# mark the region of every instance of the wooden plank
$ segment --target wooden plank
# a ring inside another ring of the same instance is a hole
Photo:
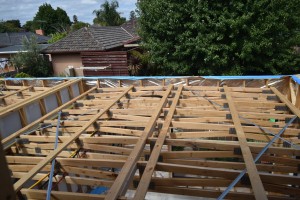
[[[47,96],[57,92],[58,91],[64,88],[69,86],[70,85],[74,84],[80,81],[82,79],[74,79],[58,85],[46,91],[47,92],[40,93],[37,95],[31,97],[27,99],[21,103],[17,105],[12,105],[8,106],[1,110],[0,117],[0,118],[10,113],[20,109],[20,108],[24,107],[29,104],[33,102],[37,101]]]
[[[133,176],[135,171],[136,171],[136,163],[138,160],[144,148],[147,139],[152,132],[156,124],[156,121],[160,115],[162,111],[162,108],[166,105],[167,101],[167,97],[168,97],[173,87],[173,85],[169,85],[169,86],[157,108],[151,117],[150,121],[149,122],[145,128],[142,135],[135,146],[128,159],[122,168],[120,173],[119,174],[119,175],[105,197],[105,199],[109,200],[116,199],[125,192],[126,192],[129,182]]]
[[[242,153],[247,170],[250,180],[253,191],[256,199],[267,199],[266,193],[263,185],[259,175],[254,161],[252,155],[251,151],[247,143],[246,137],[242,126],[239,117],[237,110],[236,110],[234,102],[231,96],[230,90],[227,86],[223,86],[225,92],[229,107],[232,117],[236,131]]]
[[[160,132],[150,156],[149,160],[147,164],[141,179],[134,197],[135,200],[144,199],[146,195],[151,179],[153,173],[159,157],[161,150],[163,146],[170,126],[172,121],[173,115],[175,111],[177,105],[182,91],[183,89],[183,85],[180,85],[177,90],[171,106],[164,123],[162,128]],[[187,81],[188,83],[188,78]]]
[[[72,200],[99,200],[104,199],[105,195],[93,194],[80,193],[68,192],[56,191],[52,191],[51,194],[51,199],[55,199]],[[21,192],[27,196],[27,198],[37,199],[38,200],[42,200],[46,199],[47,191],[45,190],[26,189],[25,189],[22,189]],[[124,199],[122,200],[128,199],[124,197],[120,197],[119,199]]]
[[[127,94],[129,90],[132,90],[133,86],[132,86],[128,88],[113,101],[104,109],[91,118],[92,119],[85,124],[82,128],[66,141],[63,144],[59,145],[57,149],[56,149],[52,152],[42,161],[38,164],[23,177],[17,181],[14,185],[15,191],[19,191],[26,182],[31,178],[41,169],[50,162],[65,148],[69,145],[76,139],[92,124],[102,115],[108,111],[111,107],[125,95]]]
[[[10,146],[14,144],[14,143],[9,144],[11,145],[6,145],[6,144],[10,143],[12,140],[19,136],[26,131],[30,130],[41,122],[50,117],[57,114],[58,112],[59,111],[69,106],[75,102],[79,99],[85,96],[96,89],[96,87],[94,87],[89,90],[83,93],[77,97],[67,102],[61,106],[57,108],[45,115],[31,123],[14,133],[8,136],[1,141],[4,147],[5,144],[5,149],[9,148]]]
[[[32,86],[28,86],[26,87],[25,87],[16,91],[15,91],[3,96],[0,96],[0,100],[4,99],[13,95],[20,93],[25,90],[28,90],[34,87]]]
[[[271,88],[271,89],[283,103],[285,103],[288,108],[296,115],[299,117],[300,117],[300,110],[295,107],[295,105],[293,105],[287,98],[286,99],[284,95],[279,92],[276,88],[272,87]]]
[[[8,168],[6,159],[5,158],[3,149],[1,143],[0,146],[0,171],[1,175],[0,194],[0,199],[12,199],[12,200],[16,198],[15,195],[15,193],[12,186],[12,181],[10,177],[10,173]],[[1,135],[0,137],[1,139]]]

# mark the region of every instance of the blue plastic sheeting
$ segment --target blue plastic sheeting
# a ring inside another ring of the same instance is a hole
[[[293,80],[297,83],[300,84],[300,77],[296,75],[292,75]]]
[[[107,76],[87,77],[55,77],[35,78],[3,78],[6,80],[59,80],[74,79],[81,78],[85,80],[105,79],[116,80],[134,80],[155,79],[159,79],[157,80],[164,79],[174,79],[179,78],[177,79],[188,78],[197,78],[197,77],[206,79],[225,80],[243,80],[247,79],[251,80],[276,79],[280,79],[284,77],[292,77],[299,85],[300,83],[300,78],[299,78],[295,75],[259,75],[255,76]]]
[[[290,76],[288,75],[263,75],[259,76],[201,76],[206,79],[210,79],[227,80],[239,80],[244,79],[242,80],[247,79],[259,79],[257,80],[261,79],[263,80],[264,79],[279,79],[283,77]]]
[[[90,194],[102,194],[108,190],[108,188],[106,187],[97,187],[91,191]]]

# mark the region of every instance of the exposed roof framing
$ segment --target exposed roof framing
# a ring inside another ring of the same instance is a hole
[[[4,122],[11,112],[25,116],[29,114],[27,107],[34,102],[44,101],[45,112],[36,119],[23,124],[20,128],[2,140],[2,144],[6,147],[6,158],[14,183],[14,188],[29,199],[45,199],[49,173],[51,168],[51,160],[56,159],[51,196],[55,199],[144,199],[151,192],[211,198],[218,198],[222,193],[245,168],[248,172],[230,191],[225,198],[234,199],[300,199],[300,193],[300,136],[299,119],[286,126],[288,121],[296,116],[300,117],[300,111],[295,106],[299,95],[287,79],[287,90],[293,90],[293,97],[278,87],[245,87],[245,83],[238,86],[214,85],[206,86],[190,84],[197,79],[189,80],[163,80],[160,85],[158,80],[131,83],[125,80],[117,82],[110,80],[88,80],[75,79],[62,82],[48,81],[44,86],[36,81],[24,83],[20,86],[6,82],[3,97],[7,103],[2,105],[1,118]],[[280,138],[276,139],[258,161],[254,159],[280,131],[284,131]],[[53,150],[57,131],[56,126],[59,121],[58,149]],[[48,110],[50,98],[57,102],[52,110]],[[101,194],[94,194],[95,187],[101,187],[105,192]],[[62,111],[62,120],[57,119],[58,111]],[[22,117],[11,117],[23,121]],[[66,90],[69,98],[66,100]],[[19,97],[25,98],[20,102]],[[294,98],[294,104],[290,100]]]

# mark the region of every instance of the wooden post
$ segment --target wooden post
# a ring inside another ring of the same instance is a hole
[[[269,88],[269,79],[265,79],[264,81],[265,83],[265,87],[268,88]]]
[[[48,81],[46,80],[42,80],[42,85],[43,87],[47,87]]]
[[[100,80],[98,78],[96,84],[98,89],[99,88],[101,87]]]
[[[186,78],[186,86],[189,86],[189,78]]]

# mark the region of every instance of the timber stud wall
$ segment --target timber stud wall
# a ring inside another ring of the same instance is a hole
[[[141,81],[92,79],[86,80],[73,79],[54,86],[49,90],[31,86],[29,82],[6,93],[18,98],[17,93],[33,89],[44,91],[33,96],[26,97],[24,102],[14,105],[23,128],[3,139],[2,143],[6,148],[6,158],[14,183],[15,192],[19,191],[29,199],[45,199],[51,160],[55,159],[57,164],[54,172],[53,185],[51,194],[54,199],[123,199],[132,198],[137,200],[145,198],[148,191],[161,193],[212,198],[217,198],[244,169],[248,171],[224,198],[233,199],[300,199],[300,193],[300,137],[299,118],[289,125],[285,125],[291,119],[300,115],[300,111],[296,107],[298,100],[298,86],[286,78],[283,82],[287,91],[279,90],[274,87],[268,87],[270,82],[259,81],[259,87],[245,87],[247,83],[240,82],[238,87],[234,82],[204,81],[193,78],[189,79],[141,80]],[[57,107],[51,111],[51,115],[40,106],[41,117],[31,124],[21,120],[28,118],[26,107],[28,103],[43,99],[53,93],[57,100]],[[285,132],[272,144],[255,164],[254,159],[281,130]],[[102,194],[90,194],[94,187],[102,187],[108,190]],[[68,102],[57,91],[64,94],[63,90],[68,91],[71,97]],[[58,148],[53,150],[56,134],[58,133]],[[62,119],[58,120],[56,113],[61,110],[63,114]],[[8,100],[7,105],[3,103],[3,109],[10,105]],[[74,84],[80,92],[75,93]],[[44,127],[36,130],[37,125]],[[29,130],[34,130],[29,133],[23,134]],[[3,117],[8,115],[3,111]],[[55,128],[59,124],[58,132]],[[128,190],[135,190],[133,194]]]

